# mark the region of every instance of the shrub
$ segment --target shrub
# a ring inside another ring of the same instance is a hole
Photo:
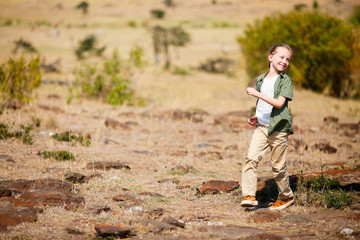
[[[74,86],[68,90],[71,92],[70,101],[73,96],[92,98],[99,98],[113,105],[117,105],[126,103],[133,104],[135,103],[135,99],[134,90],[131,86],[131,78],[133,74],[133,69],[142,67],[146,64],[143,58],[143,52],[142,48],[137,46],[130,51],[128,60],[121,61],[115,57],[109,60],[105,60],[100,64],[83,64],[76,68],[75,68],[74,72],[76,79]]]
[[[173,0],[165,0],[163,1],[166,6],[169,7],[174,7],[175,5]]]
[[[356,87],[355,93],[346,91],[346,86],[351,85],[359,86],[360,79],[352,79],[351,64],[354,54],[353,44],[355,40],[353,31],[351,26],[333,17],[320,13],[316,11],[312,12],[297,11],[285,14],[281,14],[267,17],[262,20],[258,20],[254,25],[247,25],[244,36],[237,38],[240,44],[247,63],[247,71],[250,76],[256,76],[263,72],[268,68],[268,64],[266,60],[268,48],[273,45],[278,43],[285,42],[294,48],[294,55],[288,71],[293,80],[294,84],[306,88],[319,92],[323,92],[336,97],[352,97],[360,92],[360,87]]]
[[[152,12],[151,13],[153,17],[160,19],[164,18],[165,14],[165,11],[160,9],[154,9],[150,11]]]
[[[230,59],[222,57],[218,57],[220,58],[209,59],[204,63],[201,64],[199,68],[200,70],[211,73],[230,73],[232,72],[231,67],[235,66],[234,65],[234,61]]]
[[[90,135],[84,136],[81,135],[83,134],[79,134],[78,136],[74,134],[70,131],[68,131],[61,133],[56,133],[51,137],[58,141],[74,142],[78,142],[81,144],[86,146],[90,146],[91,144],[91,139]]]
[[[360,24],[360,5],[354,7],[354,11],[351,17],[350,18],[350,22],[356,26],[359,26]]]
[[[59,161],[64,161],[71,160],[69,161],[75,160],[75,159],[74,155],[70,152],[66,151],[44,151],[39,154],[44,158],[53,158]]]
[[[21,38],[15,41],[14,42],[15,46],[12,52],[16,54],[19,49],[22,49],[26,52],[33,53],[38,53],[37,49],[34,47],[33,46],[31,42],[24,40]]]
[[[32,97],[32,93],[33,89],[39,87],[42,75],[40,68],[40,56],[27,60],[23,57],[16,59],[10,58],[7,63],[0,65],[0,90],[3,94],[3,100],[8,101],[14,99],[18,100],[22,102],[26,102],[30,101]]]
[[[88,13],[88,9],[89,5],[86,1],[83,1],[79,3],[76,7],[76,9],[80,9],[83,13],[83,14],[87,14]]]
[[[324,206],[322,207],[341,209],[351,204],[352,200],[351,196],[345,192],[340,188],[340,184],[338,180],[331,178],[326,175],[322,175],[309,179],[305,179],[301,178],[298,182],[297,186],[297,190],[295,194],[298,203],[301,205]]]
[[[97,44],[97,38],[95,35],[91,34],[92,35],[89,35],[79,42],[79,46],[75,50],[75,54],[78,59],[82,59],[84,58],[84,54],[87,53],[90,57],[90,55],[95,56],[101,56],[104,51],[106,48],[105,46],[97,48],[96,46]]]
[[[33,139],[31,135],[30,136],[30,132],[33,128],[32,125],[26,126],[21,125],[19,130],[14,132],[9,130],[9,126],[5,124],[1,123],[0,124],[0,140],[4,140],[9,138],[13,138],[14,137],[22,140],[23,142],[23,143],[31,145],[33,143]]]

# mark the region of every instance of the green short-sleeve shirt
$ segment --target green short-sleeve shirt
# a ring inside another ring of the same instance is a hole
[[[294,133],[292,122],[292,118],[290,112],[288,108],[288,102],[292,100],[293,94],[293,87],[291,79],[287,74],[281,72],[275,82],[274,87],[274,98],[279,98],[277,97],[282,96],[286,98],[285,102],[281,109],[276,109],[278,108],[273,107],[270,117],[268,132],[268,137],[275,131],[285,132],[289,132],[290,134]],[[256,77],[256,90],[259,91],[263,82],[264,78],[268,72]]]

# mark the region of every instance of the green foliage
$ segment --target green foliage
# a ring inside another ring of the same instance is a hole
[[[232,71],[232,69],[231,69],[234,65],[234,61],[230,59],[224,57],[220,57],[218,58],[210,59],[206,60],[206,62],[201,64],[199,68],[200,70],[211,73],[231,73]]]
[[[160,19],[164,18],[165,14],[165,11],[160,9],[154,9],[150,11],[152,12],[151,13],[153,17]]]
[[[44,158],[53,158],[57,160],[58,161],[64,161],[71,160],[69,161],[75,160],[75,159],[74,155],[70,152],[66,151],[44,151],[39,154]]]
[[[326,191],[324,195],[326,204],[328,208],[342,209],[351,204],[352,200],[351,196],[340,189],[341,190],[334,191],[330,190]]]
[[[19,100],[22,102],[27,102],[31,100],[31,96],[33,89],[39,87],[42,75],[40,68],[40,56],[35,57],[29,60],[29,61],[22,57],[15,59],[10,58],[7,63],[0,65],[0,91],[2,92],[3,100],[8,101],[15,99]]]
[[[143,67],[146,63],[143,59],[143,49],[137,45],[130,51],[128,60],[119,61],[117,52],[114,52],[114,56],[112,59],[103,61],[101,64],[83,64],[76,68],[74,72],[76,79],[75,85],[71,88],[69,90],[72,96],[75,95],[90,98],[99,98],[113,105],[117,105],[126,103],[131,104],[135,104],[135,100],[134,90],[131,86],[131,78],[135,69]],[[74,94],[74,91],[80,90],[80,92]]]
[[[163,1],[166,6],[169,7],[174,7],[175,5],[173,0],[165,0]]]
[[[19,130],[17,131],[11,131],[9,130],[9,126],[3,123],[0,123],[0,140],[4,140],[9,138],[13,138],[14,137],[22,140],[23,142],[23,143],[31,145],[34,142],[32,136],[31,137],[30,132],[33,128],[32,125],[27,126],[21,125]]]
[[[358,26],[360,25],[360,5],[358,5],[354,7],[354,11],[351,17],[350,16],[350,21],[353,25]]]
[[[313,9],[316,10],[319,8],[319,4],[318,4],[317,0],[314,0],[313,3]]]
[[[268,67],[267,56],[267,51],[272,45],[285,42],[293,48],[294,54],[288,71],[295,85],[319,92],[323,92],[336,97],[353,97],[360,93],[360,87],[352,88],[352,92],[349,92],[347,86],[359,86],[360,79],[356,79],[352,78],[351,60],[360,62],[360,58],[354,59],[353,57],[356,52],[353,47],[355,39],[352,27],[338,19],[321,13],[317,11],[312,12],[298,11],[289,13],[270,16],[258,21],[253,25],[248,25],[243,36],[238,38],[243,53],[246,59],[247,67],[247,71],[250,76],[256,76],[266,71]]]
[[[68,131],[61,133],[56,133],[51,137],[58,141],[75,142],[75,143],[78,142],[83,145],[88,146],[92,145],[91,144],[91,139],[90,135],[84,136],[81,135],[83,134],[79,134],[78,136],[74,134],[70,131]]]
[[[83,13],[83,14],[87,14],[88,13],[88,9],[89,5],[86,1],[83,1],[79,3],[76,7],[76,9],[80,9]]]
[[[351,204],[352,200],[351,196],[345,192],[340,188],[340,184],[338,180],[331,178],[326,175],[321,175],[313,178],[307,179],[302,178],[298,181],[297,188],[297,192],[295,192],[297,202],[301,205],[314,206],[321,206],[325,207],[330,208],[342,209],[350,204]]]
[[[23,49],[25,52],[34,53],[38,53],[37,49],[34,47],[33,46],[31,42],[24,40],[21,38],[15,41],[14,42],[15,46],[13,50],[13,53],[16,54],[19,49]]]
[[[180,26],[168,28],[163,27],[159,26],[155,26],[152,30],[153,36],[153,44],[155,55],[158,56],[162,53],[165,55],[166,60],[165,67],[169,68],[171,64],[170,63],[169,46],[182,47],[184,47],[189,41],[190,43],[190,36],[188,32],[187,32]]]
[[[97,38],[95,35],[91,34],[92,35],[89,35],[79,42],[79,46],[75,50],[75,54],[78,59],[82,59],[84,58],[84,54],[87,53],[88,56],[101,56],[106,48],[106,46],[100,47],[96,47],[97,43]]]

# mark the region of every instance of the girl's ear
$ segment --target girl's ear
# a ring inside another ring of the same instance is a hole
[[[269,54],[268,57],[269,62],[273,61],[272,60],[273,55],[271,54]]]

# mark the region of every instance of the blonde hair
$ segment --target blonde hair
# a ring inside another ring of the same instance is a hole
[[[287,49],[291,52],[289,53],[292,53],[292,51],[291,47],[287,44],[282,43],[280,44],[275,45],[270,48],[269,53],[270,54],[272,55],[276,53],[277,48],[282,47]]]

